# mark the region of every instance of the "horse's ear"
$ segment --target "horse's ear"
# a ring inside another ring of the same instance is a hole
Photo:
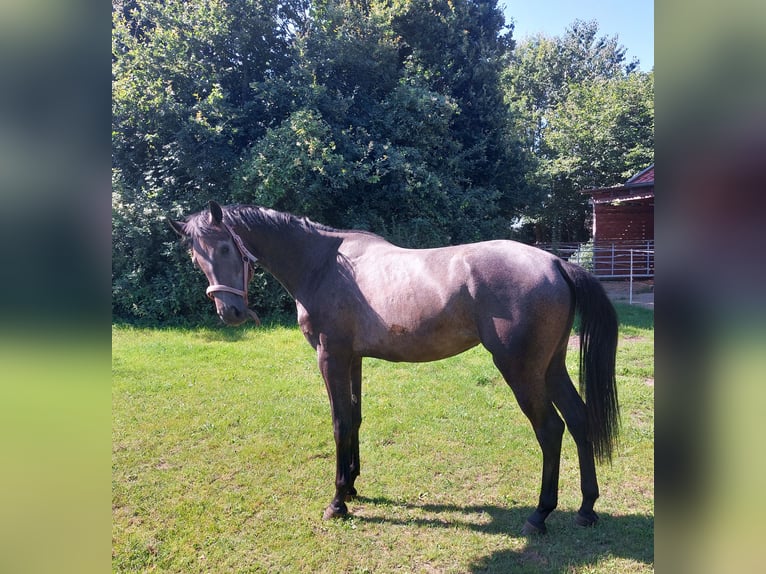
[[[167,219],[170,226],[179,236],[184,237],[188,237],[189,234],[186,232],[185,223],[180,221],[176,221],[168,217]]]
[[[220,205],[212,199],[209,203],[210,217],[210,223],[220,225],[222,221],[223,217],[222,209]]]

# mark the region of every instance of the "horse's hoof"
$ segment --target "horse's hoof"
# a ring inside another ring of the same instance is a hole
[[[345,518],[348,514],[348,509],[344,503],[341,507],[337,507],[332,504],[330,504],[326,509],[323,515],[323,519],[326,520],[338,518]]]
[[[536,525],[527,520],[524,525],[522,529],[522,535],[526,536],[535,535],[541,535],[546,534],[547,528],[544,523],[539,524],[541,525]]]
[[[590,513],[586,514],[582,514],[578,512],[575,517],[576,524],[582,527],[591,527],[595,525],[598,521],[598,516],[596,513],[591,511]]]

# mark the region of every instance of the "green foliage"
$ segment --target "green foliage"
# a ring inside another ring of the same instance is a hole
[[[257,0],[248,2],[135,0],[113,3],[113,313],[125,319],[166,321],[178,317],[209,316],[211,307],[202,303],[201,280],[163,220],[165,213],[176,217],[201,208],[212,197],[224,203],[256,203],[304,215],[337,227],[370,229],[407,246],[430,246],[502,236],[523,182],[523,164],[510,141],[498,77],[512,42],[494,0],[374,2]],[[283,312],[285,300],[267,281],[253,289],[253,300],[267,312]]]
[[[291,66],[290,44],[301,23],[306,4],[302,1],[257,0],[248,2],[138,0],[112,3],[113,132],[112,137],[113,185],[113,314],[121,319],[160,322],[209,318],[213,309],[205,303],[203,278],[189,265],[188,256],[164,220],[167,215],[177,218],[199,208],[210,198],[226,199],[243,147],[264,133],[273,118],[264,112],[268,109],[282,110],[275,102],[278,89],[252,88],[266,84]]]
[[[592,240],[581,245],[569,258],[568,261],[576,264],[587,270],[592,272],[594,267],[594,252],[593,250],[594,246]]]
[[[335,189],[342,193],[354,176],[347,173],[346,161],[337,152],[331,128],[315,110],[300,110],[293,113],[278,126],[267,131],[266,135],[251,149],[248,157],[243,161],[233,185],[232,200],[244,203],[256,203],[292,212],[321,214],[325,194],[332,194]]]
[[[164,220],[202,209],[210,198],[225,203],[253,203],[305,215],[334,227],[368,229],[406,246],[425,247],[511,236],[510,222],[522,219],[564,240],[583,233],[586,208],[578,186],[628,172],[651,155],[647,104],[654,86],[632,74],[615,39],[597,39],[596,23],[575,23],[564,39],[539,38],[516,48],[495,0],[323,0],[317,3],[306,0],[112,0],[113,313],[116,318],[132,321],[211,321],[213,308],[204,297],[204,278],[188,262],[186,251]],[[292,305],[273,279],[259,275],[249,291],[258,313],[282,315]],[[597,90],[595,80],[609,83]]]
[[[653,162],[654,126],[653,73],[646,74],[635,73],[622,77],[607,79],[599,79],[571,86],[569,97],[552,111],[546,142],[558,154],[551,158],[549,170],[553,177],[566,175],[580,189],[605,186],[622,183],[630,177]]]
[[[618,45],[617,38],[598,37],[598,23],[575,21],[563,36],[552,38],[539,36],[523,43],[518,47],[503,77],[507,101],[514,111],[514,128],[535,161],[526,176],[534,197],[524,214],[527,221],[534,222],[536,239],[543,241],[583,241],[590,235],[586,223],[590,209],[581,190],[621,183],[654,161],[654,74],[637,71],[637,62],[625,63],[625,49]]]
[[[170,231],[164,215],[153,201],[138,197],[129,202],[124,199],[123,184],[118,171],[113,179],[112,210],[112,306],[117,312],[115,317],[144,323],[175,322],[181,317],[197,321],[209,318],[213,310],[205,302],[204,292],[206,283],[201,273],[188,273],[189,257],[175,235]]]

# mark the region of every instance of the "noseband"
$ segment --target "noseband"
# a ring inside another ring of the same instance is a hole
[[[242,258],[243,264],[243,289],[239,289],[225,285],[218,284],[209,286],[206,290],[206,294],[211,300],[215,300],[213,293],[222,291],[232,293],[242,297],[249,316],[260,326],[261,322],[257,314],[251,309],[247,308],[248,304],[248,298],[247,294],[248,284],[254,270],[254,266],[257,262],[257,258],[246,248],[242,240],[227,222],[222,223],[231,236]]]

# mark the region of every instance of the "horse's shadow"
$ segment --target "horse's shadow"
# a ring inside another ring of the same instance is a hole
[[[576,512],[556,510],[547,520],[548,531],[547,535],[526,537],[527,542],[521,550],[510,548],[499,550],[479,559],[471,565],[471,572],[571,572],[573,567],[592,565],[607,557],[624,558],[649,565],[654,563],[654,516],[639,514],[617,516],[599,512],[600,520],[594,528],[583,528],[575,524]],[[403,503],[382,497],[360,497],[356,499],[360,506],[401,507],[423,511],[424,517],[392,518],[377,513],[371,514],[369,508],[353,514],[354,519],[362,522],[407,525],[415,524],[429,528],[459,528],[492,535],[508,535],[522,537],[519,530],[534,509],[527,506],[504,507],[492,505],[461,506],[453,505]]]
[[[207,342],[238,342],[244,339],[249,330],[253,327],[248,324],[241,326],[229,326],[214,324],[201,331],[197,336]]]

